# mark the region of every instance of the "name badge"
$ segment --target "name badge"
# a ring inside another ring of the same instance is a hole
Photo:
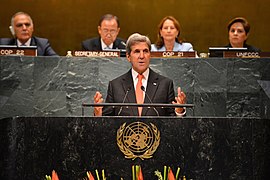
[[[225,52],[227,51],[223,52],[223,56],[226,58],[269,58],[270,56],[270,52],[247,52],[249,51],[241,52],[234,51],[230,52],[230,51]]]
[[[83,57],[120,57],[120,51],[68,51],[66,56]]]
[[[165,51],[163,52],[151,52],[151,57],[155,57],[170,58],[195,58],[196,56],[196,52],[194,51],[190,52],[190,51],[185,52],[187,51],[178,52],[170,51]]]
[[[0,46],[0,55],[3,56],[9,56],[13,55],[14,57],[14,55],[21,56],[37,56],[37,47],[35,46],[25,47],[9,46]]]

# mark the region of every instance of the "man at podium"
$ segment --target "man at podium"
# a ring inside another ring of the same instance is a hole
[[[12,16],[10,30],[14,38],[1,38],[0,41],[0,45],[14,45],[19,47],[24,46],[22,47],[32,46],[36,46],[37,48],[37,55],[40,56],[58,56],[52,48],[48,40],[48,39],[32,36],[34,29],[34,27],[32,19],[29,14],[28,14],[24,12],[18,12]]]
[[[186,101],[186,96],[179,86],[178,89],[178,95],[176,98],[175,95],[173,81],[168,78],[158,74],[149,67],[150,61],[150,57],[151,43],[148,37],[135,33],[130,36],[127,41],[126,54],[128,61],[132,64],[132,68],[128,72],[109,82],[106,100],[106,103],[136,103],[141,104],[145,103],[156,104],[184,104]],[[153,107],[149,108],[145,107],[132,108],[127,108],[119,107],[115,108],[107,106],[102,107],[95,107],[94,112],[95,116],[165,116],[176,116],[174,115],[183,116],[185,113],[185,108],[163,108]],[[96,92],[94,99],[94,103],[102,103],[103,101],[102,95],[100,92]]]

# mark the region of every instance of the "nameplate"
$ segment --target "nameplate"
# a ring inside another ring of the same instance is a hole
[[[0,46],[0,55],[3,56],[9,56],[13,55],[18,56],[37,56],[37,47],[35,46],[25,47],[9,46]]]
[[[191,52],[187,51],[189,52],[184,51],[186,52],[177,52],[169,51],[166,51],[162,52],[151,52],[151,57],[155,57],[170,58],[194,58],[196,57],[196,53],[195,51]]]
[[[226,52],[227,51],[223,52],[223,57],[228,58],[265,58],[270,57],[270,52],[248,52],[250,51],[240,52],[235,51],[233,52],[228,51]]]
[[[66,56],[83,57],[120,57],[120,51],[71,51],[73,52],[69,51],[68,51]]]

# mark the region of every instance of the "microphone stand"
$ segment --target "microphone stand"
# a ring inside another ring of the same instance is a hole
[[[145,107],[152,108],[150,107],[169,108],[182,108],[186,107],[187,108],[193,108],[194,106],[194,104],[159,104],[161,103],[157,104],[145,103],[144,104],[130,103],[82,103],[82,108],[87,107],[92,107],[109,106],[113,108],[120,107],[132,108]],[[82,109],[82,113],[84,112]]]
[[[145,92],[146,97],[147,97],[151,104],[153,104],[153,103],[148,95],[145,90],[145,87],[143,86],[141,86],[141,90],[144,92]],[[153,108],[156,113],[158,117],[159,115],[159,114],[156,108],[154,106]]]

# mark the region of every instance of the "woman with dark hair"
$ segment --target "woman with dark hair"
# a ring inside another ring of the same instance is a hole
[[[178,21],[172,16],[165,16],[161,21],[158,26],[158,32],[157,39],[156,43],[151,45],[151,51],[194,51],[193,48],[193,46],[189,43],[184,43],[180,37],[180,25]]]
[[[249,51],[261,52],[259,51],[261,50],[253,46],[246,44],[247,39],[249,34],[250,29],[250,25],[246,19],[242,17],[236,17],[229,22],[227,28],[228,28],[229,42],[230,44],[225,47],[242,48],[247,48],[248,52]]]

